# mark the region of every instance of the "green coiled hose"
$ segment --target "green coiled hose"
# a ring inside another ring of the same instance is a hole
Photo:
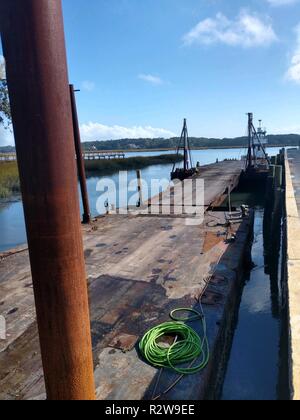
[[[184,375],[196,374],[202,370],[207,366],[209,359],[209,345],[207,337],[206,321],[203,314],[193,309],[180,308],[171,312],[170,316],[173,321],[164,323],[153,328],[146,333],[139,344],[140,351],[145,360],[153,366],[160,368],[167,368],[172,370],[179,374]],[[203,332],[203,339],[189,326],[184,322],[193,322],[201,320]],[[176,340],[171,346],[167,347],[160,342],[163,336],[175,336]],[[176,314],[181,312],[193,313],[193,317],[181,318],[176,317]],[[184,368],[178,366],[191,362],[195,362],[200,357],[200,363],[196,366],[192,366]]]

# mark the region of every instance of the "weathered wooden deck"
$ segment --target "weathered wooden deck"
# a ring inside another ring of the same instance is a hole
[[[98,399],[119,400],[151,398],[158,372],[140,359],[136,346],[139,339],[148,328],[168,319],[169,312],[176,307],[197,307],[195,298],[200,297],[209,278],[209,285],[203,297],[203,304],[207,320],[211,354],[210,365],[200,374],[186,377],[163,398],[168,399],[201,399],[208,391],[209,379],[219,374],[216,362],[225,356],[226,340],[225,332],[233,317],[234,302],[238,298],[237,283],[243,270],[243,256],[247,247],[252,221],[250,217],[232,227],[237,234],[237,240],[232,244],[224,243],[226,228],[216,224],[225,222],[225,213],[207,211],[202,226],[187,226],[182,218],[154,216],[107,216],[94,221],[92,226],[84,227],[83,231],[90,300],[91,321],[97,395]],[[7,339],[0,342],[0,399],[36,399],[45,398],[42,367],[40,355],[28,253],[26,247],[0,255],[0,314],[7,320]],[[241,162],[225,162],[204,168],[201,175],[205,180],[206,206],[219,202],[229,184],[237,182],[241,169]],[[164,372],[159,382],[157,393],[164,391],[176,377],[171,372]]]

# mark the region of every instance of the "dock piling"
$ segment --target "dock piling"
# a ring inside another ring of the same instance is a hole
[[[143,197],[142,180],[142,175],[141,170],[137,170],[137,177],[138,185],[139,201],[139,205],[142,206],[143,202]]]
[[[39,332],[47,396],[48,400],[95,400],[95,394],[87,287],[80,217],[71,108],[66,56],[61,0],[0,0],[0,24],[4,56],[6,60],[8,83],[23,201]]]
[[[83,209],[84,211],[82,220],[83,224],[89,224],[91,221],[91,216],[89,202],[86,180],[86,176],[83,156],[81,144],[81,139],[78,119],[78,115],[75,94],[74,86],[70,84],[70,90],[72,113],[73,126],[76,157],[77,167],[82,199]]]

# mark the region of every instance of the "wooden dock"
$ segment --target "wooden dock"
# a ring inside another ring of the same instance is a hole
[[[112,152],[94,151],[86,151],[82,153],[83,155],[84,160],[102,160],[121,159],[125,159],[125,152],[121,151]],[[10,162],[17,161],[17,157],[15,153],[3,153],[5,154],[0,154],[0,162]]]
[[[4,154],[0,154],[0,162],[13,162],[17,160],[16,155],[15,153],[6,153]]]
[[[121,159],[125,159],[125,152],[121,151],[113,152],[93,151],[85,151],[84,153],[83,151],[83,156],[84,160],[100,160]]]
[[[216,206],[224,200],[228,186],[236,186],[241,173],[241,162],[223,162],[202,168],[201,176],[205,182],[205,220],[200,226],[187,226],[182,218],[174,216],[163,216],[114,215],[97,218],[91,226],[83,227],[85,254],[89,288],[91,321],[97,398],[110,400],[151,399],[159,372],[141,360],[136,346],[141,336],[151,327],[167,320],[171,310],[180,307],[197,307],[196,298],[204,293],[202,301],[207,321],[211,355],[209,366],[199,374],[185,377],[161,399],[189,400],[202,399],[209,391],[210,383],[216,383],[221,368],[219,362],[226,353],[226,348],[230,345],[226,333],[234,316],[233,306],[238,298],[238,286],[244,267],[244,255],[249,244],[252,222],[251,216],[233,225],[230,232],[224,227],[225,215],[223,211],[212,211],[212,207]],[[0,341],[0,400],[19,399],[45,399],[45,394],[31,279],[27,246],[0,255],[0,315],[5,317],[7,324],[7,339]],[[178,377],[166,371],[161,375],[155,394],[160,395]],[[225,241],[227,233],[236,234],[236,240],[231,243]]]

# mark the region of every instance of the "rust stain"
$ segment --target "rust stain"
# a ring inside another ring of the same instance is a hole
[[[109,347],[120,350],[125,353],[126,352],[130,351],[134,348],[138,341],[139,337],[137,336],[125,334],[121,334],[113,339],[111,343],[110,342]]]
[[[104,315],[101,319],[101,323],[102,322],[109,325],[114,325],[119,320],[122,315],[122,310],[121,312],[118,308],[117,310],[114,310],[110,311]]]
[[[206,253],[210,251],[212,249],[217,245],[222,242],[224,242],[224,237],[222,236],[218,236],[216,233],[212,232],[206,232],[205,237],[203,248],[203,252]]]

